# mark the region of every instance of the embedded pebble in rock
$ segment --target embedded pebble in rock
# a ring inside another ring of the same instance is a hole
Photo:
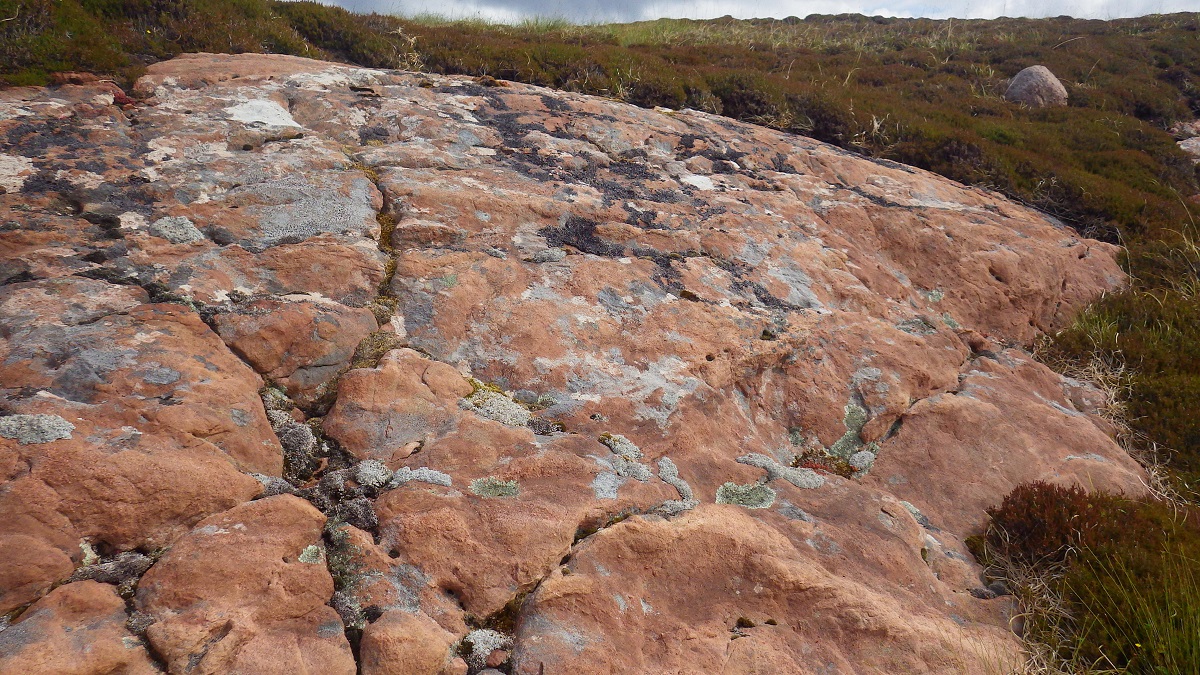
[[[984,592],[963,541],[1016,484],[1037,479],[1140,494],[1142,472],[1111,438],[1102,395],[1035,362],[1026,351],[1040,334],[1067,326],[1086,303],[1125,284],[1114,246],[1089,240],[1034,210],[929,173],[702,112],[653,110],[515,83],[487,88],[469,78],[366,69],[277,55],[187,55],[148,66],[133,104],[114,106],[109,82],[0,91],[0,223],[0,285],[0,614],[14,613],[21,654],[79,662],[95,640],[98,668],[137,672],[140,644],[110,659],[116,606],[38,614],[93,581],[55,586],[81,570],[131,587],[145,551],[169,549],[139,580],[134,618],[170,670],[217,672],[475,672],[506,659],[511,672],[681,672],[718,662],[729,672],[984,672],[1017,653],[1010,598]],[[516,625],[514,640],[467,662],[448,651],[480,625]],[[849,463],[850,477],[822,471],[813,456]],[[364,630],[357,665],[345,629]],[[109,575],[104,564],[138,563]]]
[[[390,611],[379,620],[368,625],[363,632],[361,647],[361,675],[449,675],[453,672],[451,664],[451,647],[456,641],[455,636],[424,615]]]

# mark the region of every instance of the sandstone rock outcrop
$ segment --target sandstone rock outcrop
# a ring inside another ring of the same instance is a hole
[[[979,672],[1017,657],[1010,599],[979,593],[980,571],[962,544],[1016,483],[1037,479],[1140,492],[1141,470],[1108,436],[1092,389],[1054,374],[1024,351],[1039,333],[1063,326],[1089,300],[1124,283],[1113,246],[1086,240],[1038,212],[928,173],[697,111],[646,110],[603,99],[508,83],[364,69],[281,56],[186,55],[151,67],[124,109],[104,82],[0,92],[0,500],[0,613],[16,621],[0,634],[24,665],[64,648],[64,627],[92,626],[61,658],[80,674],[159,667],[171,672],[354,672],[388,673],[693,672],[699,662],[727,672]],[[93,573],[125,562],[153,563],[139,580]]]
[[[1011,81],[1003,96],[1008,101],[1022,104],[1037,108],[1060,106],[1066,106],[1068,101],[1068,92],[1055,75],[1046,66],[1037,65],[1026,68],[1019,72]]]

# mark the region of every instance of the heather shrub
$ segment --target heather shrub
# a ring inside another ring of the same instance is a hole
[[[967,544],[993,577],[1005,580],[1023,605],[1025,637],[1033,650],[1066,672],[1116,672],[1155,675],[1199,672],[1200,664],[1200,586],[1196,571],[1200,562],[1200,516],[1186,505],[1138,499],[1039,482],[1018,485],[999,505],[988,510],[990,521],[984,534],[969,539]]]

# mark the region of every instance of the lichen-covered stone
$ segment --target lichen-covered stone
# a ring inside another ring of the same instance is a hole
[[[153,222],[148,231],[154,235],[165,239],[174,244],[186,244],[201,240],[205,237],[189,218],[181,216],[161,218]]]
[[[75,426],[70,422],[60,416],[44,414],[28,415],[19,414],[0,417],[0,436],[16,440],[23,445],[47,443],[62,439],[70,439]]]

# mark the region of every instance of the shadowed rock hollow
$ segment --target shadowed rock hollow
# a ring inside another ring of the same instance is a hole
[[[1084,303],[1124,283],[1112,246],[1084,239],[1037,212],[935,175],[700,112],[655,110],[528,86],[341,66],[291,57],[190,55],[153,66],[137,86],[144,100],[121,108],[106,84],[0,91],[0,480],[0,611],[13,621],[0,635],[0,671],[439,673],[701,672],[890,673],[989,672],[1018,657],[1011,600],[986,587],[962,542],[1016,483],[1037,479],[1138,493],[1141,471],[1108,436],[1098,391],[1054,374],[1023,351],[1039,333],[1063,326]]]

